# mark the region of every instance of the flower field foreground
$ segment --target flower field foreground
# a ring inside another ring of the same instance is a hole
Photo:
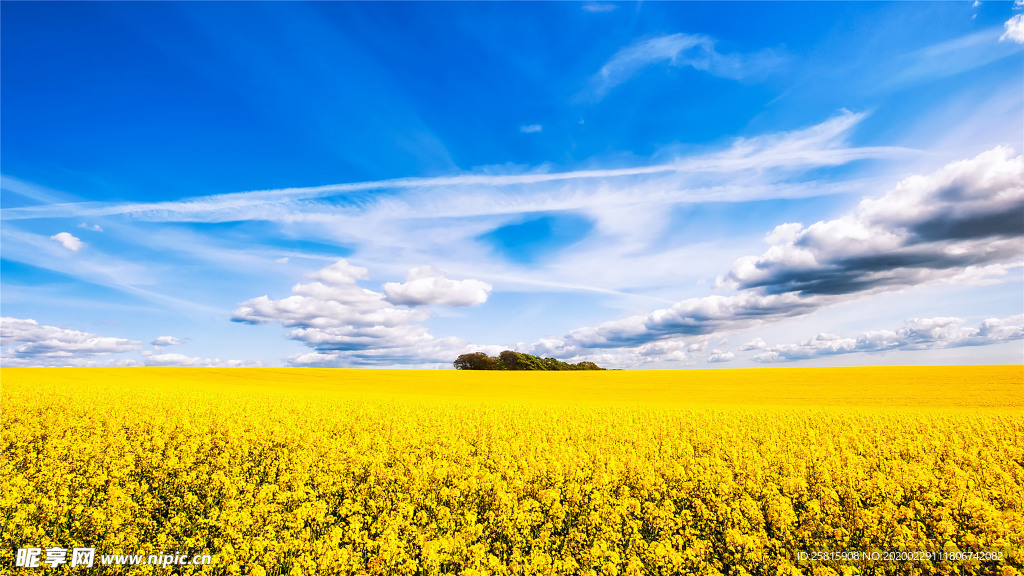
[[[0,574],[663,574],[1020,574],[1024,557],[1024,372],[1021,366],[530,373],[420,371],[152,368],[2,369],[2,484]],[[15,567],[17,550],[30,547],[94,547],[99,554],[211,554],[208,566]],[[918,560],[856,562],[822,558],[826,553],[865,552],[999,552],[1003,560]]]

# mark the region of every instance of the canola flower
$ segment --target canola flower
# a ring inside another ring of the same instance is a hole
[[[1024,553],[1024,380],[1021,367],[643,372],[587,374],[467,374],[458,372],[206,369],[2,369],[2,478],[0,573],[168,574],[555,574],[615,575],[734,574],[1021,574]],[[124,554],[178,550],[214,556],[213,564],[195,567],[15,568],[17,548],[71,545]],[[875,562],[800,561],[798,551],[1000,551],[1002,561]]]

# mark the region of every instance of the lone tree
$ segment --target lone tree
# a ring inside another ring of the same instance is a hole
[[[513,351],[505,350],[496,357],[491,357],[481,352],[460,355],[453,363],[455,368],[461,370],[501,370],[538,371],[605,370],[592,362],[581,362],[574,364],[566,363],[553,358],[543,358]]]

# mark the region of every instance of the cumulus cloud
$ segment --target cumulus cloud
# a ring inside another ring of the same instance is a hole
[[[1012,17],[1004,23],[1004,27],[1005,31],[1000,38],[1000,41],[1011,41],[1020,44],[1024,44],[1024,14],[1019,14]]]
[[[591,80],[591,88],[597,97],[602,97],[614,87],[626,81],[641,69],[650,65],[663,62],[675,67],[691,67],[723,78],[740,79],[761,75],[778,64],[778,57],[768,52],[753,55],[725,54],[715,50],[716,41],[709,36],[679,33],[641,40],[622,49],[613,56]]]
[[[154,339],[151,343],[151,345],[161,347],[176,345],[180,344],[181,340],[175,337],[171,336],[161,336]]]
[[[722,363],[731,361],[735,358],[735,354],[731,352],[714,349],[707,359],[707,362],[712,363]]]
[[[145,358],[145,366],[213,367],[260,367],[264,365],[259,362],[251,362],[236,360],[222,360],[218,358],[212,358],[190,357],[184,354],[176,353],[167,353],[163,354],[148,354]]]
[[[941,317],[909,320],[902,328],[894,330],[880,330],[865,332],[855,337],[843,337],[833,334],[820,334],[802,343],[771,346],[765,346],[762,352],[754,356],[754,360],[764,363],[785,362],[835,355],[864,352],[882,352],[896,350],[925,350],[986,345],[1024,338],[1024,315],[987,319],[976,328],[965,327],[963,318]]]
[[[233,321],[252,324],[275,322],[292,329],[288,336],[313,348],[314,353],[296,355],[287,360],[296,365],[369,365],[449,363],[459,354],[474,350],[501,351],[483,347],[471,347],[459,338],[435,338],[421,323],[431,316],[424,308],[396,306],[387,295],[359,287],[356,282],[367,278],[367,269],[352,265],[343,259],[310,275],[314,281],[293,286],[291,296],[278,300],[271,299],[266,295],[241,303],[232,316]],[[468,305],[482,302],[491,286],[447,280],[429,267],[413,270],[406,284],[394,284],[389,287],[397,300],[408,304],[449,303]],[[445,287],[454,289],[454,294],[444,294]]]
[[[97,232],[103,232],[103,228],[97,224],[90,225],[82,221],[78,226],[79,228]]]
[[[943,279],[1022,257],[1020,237],[1024,234],[1024,188],[1022,156],[1013,157],[1010,149],[998,147],[974,158],[953,163],[932,174],[907,178],[882,197],[866,199],[851,213],[834,220],[818,222],[805,228],[796,224],[781,225],[767,237],[773,246],[762,255],[739,259],[719,284],[738,289],[758,288],[769,294],[794,293],[804,296],[851,294],[879,288],[903,287]]]
[[[61,244],[65,249],[76,252],[82,248],[84,244],[80,239],[67,232],[61,232],[50,237],[53,240]]]
[[[451,280],[445,277],[443,273],[429,266],[413,268],[408,274],[405,283],[384,283],[383,289],[388,301],[394,304],[411,306],[430,305],[438,305],[459,307],[480,305],[486,301],[492,288],[490,284],[477,280]]]
[[[342,359],[340,353],[336,352],[329,353],[313,352],[293,355],[287,358],[287,362],[292,366],[309,367],[332,367],[338,364]]]
[[[529,125],[524,125],[520,127],[520,132],[529,134],[530,133],[539,133],[543,131],[543,126],[539,124],[533,124]]]
[[[740,351],[761,350],[767,347],[766,342],[760,338],[756,338],[741,346]]]
[[[517,344],[516,349],[535,355],[556,357],[568,362],[592,361],[603,367],[610,368],[637,368],[654,365],[693,365],[697,363],[699,355],[707,349],[708,343],[706,339],[692,341],[682,338],[676,338],[646,343],[640,345],[596,350],[583,348],[569,339],[546,338],[531,344],[523,343]]]
[[[801,316],[864,294],[901,289],[931,282],[980,282],[1004,275],[1024,257],[1024,218],[1024,183],[1020,176],[1024,167],[1021,156],[1014,157],[1009,149],[999,147],[967,160],[954,162],[929,175],[909,177],[881,197],[864,199],[853,212],[835,220],[821,221],[807,227],[792,223],[779,226],[767,236],[772,245],[763,255],[739,258],[728,274],[717,281],[720,288],[738,290],[734,295],[718,294],[688,299],[668,308],[575,330],[559,340],[557,348],[567,354],[581,355],[592,349],[631,347],[686,336],[703,336],[749,329],[791,317]]]
[[[0,320],[0,346],[3,350],[2,354],[3,364],[9,366],[74,366],[123,364],[128,361],[121,359],[98,360],[97,357],[139,350],[141,342],[39,324],[36,320],[5,317]]]

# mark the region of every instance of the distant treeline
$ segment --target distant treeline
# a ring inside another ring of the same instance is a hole
[[[551,358],[543,358],[523,353],[505,350],[496,357],[491,357],[481,352],[460,355],[454,362],[454,368],[461,370],[553,370],[557,371],[580,370],[605,370],[592,362],[582,362],[571,364]]]

